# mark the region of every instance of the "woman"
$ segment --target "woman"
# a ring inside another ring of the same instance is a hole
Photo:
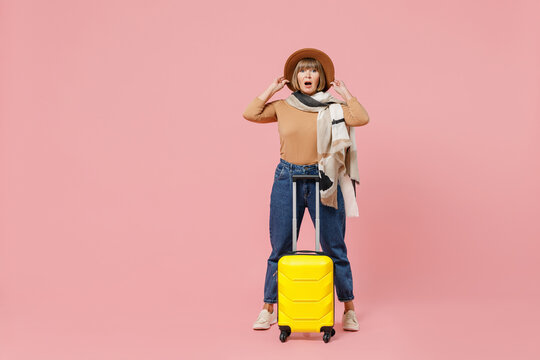
[[[264,303],[263,308],[253,326],[256,330],[267,329],[278,320],[273,306],[277,301],[277,263],[280,257],[292,249],[292,174],[315,174],[321,176],[320,237],[322,250],[333,259],[335,266],[335,283],[338,300],[344,303],[344,312],[342,322],[344,330],[357,331],[359,327],[354,308],[352,275],[344,240],[346,216],[358,216],[352,179],[357,181],[356,164],[356,150],[353,127],[367,124],[369,120],[367,112],[346,87],[343,81],[334,80],[334,68],[331,59],[321,50],[306,48],[294,52],[286,62],[283,76],[273,81],[265,91],[251,102],[243,114],[245,119],[258,123],[278,122],[278,129],[280,136],[280,161],[276,168],[270,203],[270,237],[272,251],[268,259],[264,290]],[[297,227],[299,231],[304,211],[307,206],[313,222],[315,218],[315,182],[302,180],[297,182]],[[293,92],[287,99],[265,103],[286,84]],[[333,98],[328,91],[331,86],[346,102]]]

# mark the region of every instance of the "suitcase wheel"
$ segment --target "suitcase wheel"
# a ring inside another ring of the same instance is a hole
[[[331,337],[331,333],[327,332],[325,332],[323,336],[323,341],[326,343],[328,343]]]
[[[326,343],[328,343],[330,340],[335,334],[335,329],[332,328],[331,332],[324,332],[323,337],[323,341]]]
[[[291,333],[285,330],[282,330],[280,334],[280,340],[282,343],[286,341],[287,338],[290,334]]]

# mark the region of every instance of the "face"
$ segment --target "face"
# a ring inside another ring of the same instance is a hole
[[[297,78],[300,89],[301,92],[308,95],[314,95],[319,84],[319,80],[320,74],[316,69],[312,68],[308,68],[298,71]]]

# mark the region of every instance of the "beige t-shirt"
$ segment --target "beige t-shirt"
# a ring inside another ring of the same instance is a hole
[[[318,163],[317,142],[317,112],[308,112],[297,109],[285,102],[285,100],[277,100],[266,104],[257,97],[248,105],[242,116],[247,120],[258,123],[265,123],[278,122],[278,130],[280,137],[280,157],[286,161],[299,165],[308,165]],[[351,126],[361,126],[368,123],[369,117],[366,111],[354,96],[346,102],[348,104],[342,104],[345,122],[348,128]]]

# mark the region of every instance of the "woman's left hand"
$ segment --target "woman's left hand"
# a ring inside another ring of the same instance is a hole
[[[336,79],[329,84],[333,85],[335,91],[345,100],[347,100],[353,97],[346,87],[344,82]]]

